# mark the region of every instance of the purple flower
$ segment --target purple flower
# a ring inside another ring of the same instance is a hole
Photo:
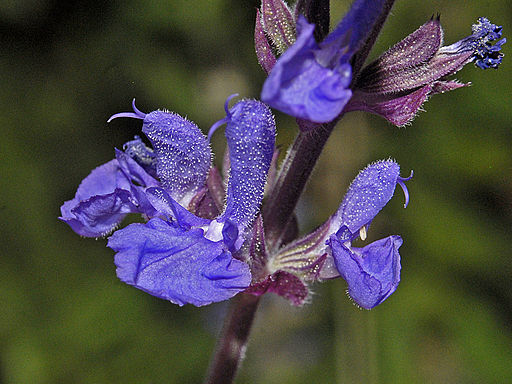
[[[492,24],[485,18],[480,18],[472,28],[473,34],[449,46],[442,46],[443,32],[438,18],[429,21],[386,52],[376,60],[364,68],[353,87],[353,96],[344,111],[362,110],[380,115],[396,126],[401,126],[410,122],[430,95],[442,93],[468,85],[454,81],[447,80],[447,77],[453,75],[469,62],[474,62],[476,66],[482,69],[495,68],[501,63],[503,55],[500,51],[502,45],[507,41],[504,37],[493,45],[491,43],[502,36],[502,27]]]
[[[284,271],[299,276],[306,281],[311,281],[343,277],[348,285],[348,293],[359,306],[369,309],[381,303],[395,291],[400,280],[400,257],[398,250],[402,243],[401,237],[394,235],[374,242],[362,248],[352,247],[351,243],[357,238],[365,239],[370,225],[374,218],[393,196],[397,184],[401,186],[405,195],[404,207],[408,205],[409,196],[404,182],[413,177],[403,178],[399,176],[399,165],[391,160],[382,160],[374,163],[362,170],[352,183],[336,213],[323,225],[312,233],[287,245],[272,259],[269,268],[270,272]]]
[[[384,239],[378,240],[362,248],[351,247],[351,242],[358,237],[365,241],[367,231],[373,219],[389,201],[393,195],[397,184],[403,188],[406,199],[404,207],[408,204],[408,193],[404,183],[412,177],[404,179],[399,176],[399,166],[395,161],[388,160],[374,163],[365,168],[356,178],[351,185],[341,205],[331,219],[330,228],[339,228],[336,233],[330,236],[328,242],[335,265],[341,276],[347,281],[349,294],[355,302],[363,308],[370,309],[381,303],[395,291],[400,281],[400,257],[398,250],[402,243],[401,236],[390,236]]]
[[[378,23],[382,15],[389,11],[389,1],[379,0],[356,0],[346,16],[330,34],[318,44],[314,38],[315,24],[309,24],[301,15],[297,23],[297,40],[277,61],[263,86],[261,99],[272,107],[295,117],[319,123],[327,122],[333,120],[340,114],[352,95],[352,91],[349,87],[352,80],[352,68],[350,62],[358,50],[362,48]]]
[[[213,127],[212,131],[225,122],[231,168],[224,211],[212,220],[189,212],[188,207],[197,207],[198,201],[205,197],[205,189],[211,166],[211,154],[208,141],[195,124],[171,112],[159,111],[143,114],[133,104],[134,112],[115,114],[109,120],[119,117],[143,119],[143,131],[151,142],[153,149],[147,147],[138,139],[125,144],[125,152],[118,151],[118,159],[101,166],[85,179],[75,197],[63,205],[63,218],[76,232],[77,222],[90,229],[90,224],[79,215],[90,202],[98,199],[104,203],[95,212],[91,207],[95,220],[110,229],[119,223],[126,212],[139,212],[151,219],[146,223],[132,224],[116,232],[109,238],[108,246],[117,252],[115,259],[118,277],[123,281],[153,295],[180,305],[188,303],[200,306],[227,299],[246,289],[252,281],[248,263],[237,259],[237,254],[245,239],[260,207],[267,174],[273,154],[275,138],[275,124],[269,108],[256,100],[242,100],[228,110],[226,105],[227,117]],[[118,168],[123,169],[122,177],[117,177]],[[120,167],[121,159],[127,164]]]

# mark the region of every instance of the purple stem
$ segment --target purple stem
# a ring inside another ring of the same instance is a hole
[[[250,331],[259,302],[260,297],[242,293],[236,296],[231,302],[224,326],[217,345],[214,357],[211,363],[205,384],[228,384],[233,382],[238,368],[241,362],[244,357]]]

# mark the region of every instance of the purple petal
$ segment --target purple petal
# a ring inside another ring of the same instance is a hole
[[[189,229],[193,227],[206,227],[210,224],[211,220],[198,217],[190,212],[169,196],[169,194],[162,188],[149,188],[146,192],[147,197],[153,206],[162,216],[176,220],[178,226],[185,229]]]
[[[247,288],[251,280],[251,275],[247,264],[232,258],[231,254],[223,249],[222,243],[210,241],[204,238],[201,230],[192,230],[188,231],[156,218],[145,224],[132,224],[125,228],[116,232],[109,238],[108,246],[117,252],[115,259],[118,277],[123,281],[157,297],[165,299],[181,306],[187,303],[200,306],[228,299]]]
[[[230,160],[230,172],[225,209],[222,215],[217,221],[221,222],[230,221],[239,227],[241,233],[254,219],[260,207],[263,196],[268,171],[273,157],[276,132],[274,118],[269,108],[264,104],[255,100],[242,100],[232,107],[228,116],[228,121],[225,133],[228,144]]]
[[[400,279],[400,256],[398,250],[402,243],[400,236],[391,236],[387,238],[375,241],[363,248],[351,248],[342,243],[335,235],[332,235],[329,242],[337,269],[348,284],[348,293],[355,302],[363,308],[370,309],[381,303],[391,295],[397,289]]]
[[[176,114],[163,111],[154,111],[145,116],[142,129],[152,143],[157,159],[157,173],[163,185],[169,193],[171,197],[186,206],[194,195],[205,185],[208,172],[211,165],[211,151],[207,139],[195,124]]]
[[[328,34],[330,30],[330,0],[296,0],[294,8],[294,16],[297,21],[299,19],[299,15],[303,15],[311,23],[315,24],[315,33],[314,33],[316,41],[322,41]]]
[[[502,27],[491,23],[487,18],[480,17],[477,24],[472,25],[472,35],[469,36],[449,46],[441,48],[442,53],[452,53],[468,52],[472,53],[470,60],[474,62],[476,66],[482,69],[492,68],[497,69],[501,63],[504,55],[500,52],[502,45],[506,43],[506,38],[501,39],[493,45],[492,42],[498,40],[502,35]]]
[[[86,200],[82,201],[75,199],[65,202],[61,208],[61,215],[60,219],[68,224],[77,234],[87,237],[101,237],[107,235],[115,229],[128,213],[138,212],[137,207],[132,203],[131,192],[121,189],[115,189],[111,194],[99,195],[93,196]]]
[[[368,226],[373,219],[388,202],[392,198],[397,182],[400,169],[399,164],[391,160],[382,160],[369,165],[359,173],[350,186],[341,205],[331,220],[331,228],[336,228],[345,227],[350,231],[349,238],[356,237],[363,226]]]
[[[274,293],[289,300],[294,306],[300,306],[304,304],[308,296],[309,292],[307,285],[298,277],[290,273],[283,271],[279,271],[269,276],[264,280],[253,285],[246,290],[245,293],[249,293],[256,296],[260,296],[268,292]]]
[[[123,147],[123,151],[130,157],[143,167],[146,172],[155,178],[157,177],[156,168],[156,156],[153,150],[145,145],[142,141],[139,136],[135,136],[135,139],[124,144]]]
[[[350,65],[343,63],[337,63],[331,67],[322,64],[317,61],[317,56],[320,52],[313,35],[315,28],[313,24],[308,24],[302,16],[298,22],[298,37],[296,42],[280,57],[263,86],[261,99],[272,107],[290,115],[307,120],[320,123],[331,121],[338,116],[351,96],[351,92],[348,88],[351,80],[351,72]]]
[[[158,186],[161,184],[150,175],[146,171],[141,165],[126,153],[115,148],[115,153],[118,164],[121,171],[125,174],[127,178],[139,185],[147,187]]]
[[[255,48],[258,62],[267,74],[270,73],[276,62],[276,58],[272,51],[272,49],[264,32],[261,17],[260,11],[258,9],[257,11],[255,29],[254,36]]]
[[[321,44],[322,55],[324,55],[324,62],[327,60],[332,63],[349,62],[359,50],[364,50],[363,57],[357,58],[357,62],[355,68],[356,74],[360,68],[359,61],[364,61],[387,16],[391,9],[394,0],[355,0],[352,5],[349,11],[336,27],[326,38]]]
[[[95,169],[82,181],[73,199],[65,202],[62,206],[60,219],[70,225],[75,232],[85,237],[96,237],[103,236],[111,232],[123,219],[127,213],[141,213],[151,216],[155,211],[145,198],[143,191],[146,182],[150,185],[158,185],[158,183],[130,158],[125,155],[127,159],[121,156],[126,162],[122,165],[115,159]],[[132,178],[136,179],[142,186],[135,186],[131,181]]]

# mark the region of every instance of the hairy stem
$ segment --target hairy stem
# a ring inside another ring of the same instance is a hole
[[[238,295],[232,300],[216,350],[214,357],[210,366],[205,384],[229,384],[233,382],[238,368],[244,357],[250,331],[260,299],[260,297],[242,293]]]

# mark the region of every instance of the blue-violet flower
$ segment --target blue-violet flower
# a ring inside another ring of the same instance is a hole
[[[284,271],[300,276],[306,281],[329,279],[341,276],[347,282],[349,295],[361,307],[370,309],[381,303],[395,291],[400,281],[400,256],[398,250],[402,243],[401,236],[393,235],[374,242],[362,248],[353,247],[351,243],[357,238],[365,240],[369,226],[375,217],[391,198],[397,184],[401,186],[405,194],[405,208],[408,204],[409,196],[404,182],[413,177],[403,178],[399,176],[399,165],[393,160],[382,160],[369,165],[359,173],[349,188],[338,210],[316,231],[285,246],[269,263],[271,272]]]
[[[153,148],[146,147],[139,138],[126,144],[124,152],[116,150],[116,159],[96,169],[83,181],[74,199],[63,204],[61,219],[70,225],[76,232],[85,236],[101,236],[114,229],[127,213],[141,213],[150,220],[146,223],[135,223],[117,231],[109,238],[108,246],[117,252],[115,259],[118,277],[123,281],[153,295],[180,305],[188,303],[199,306],[227,299],[246,289],[252,281],[249,264],[236,257],[258,212],[263,196],[264,186],[274,150],[275,124],[269,108],[256,100],[242,100],[229,109],[226,105],[227,117],[221,121],[227,124],[226,133],[231,167],[224,210],[214,218],[204,217],[197,208],[195,214],[186,209],[198,206],[208,191],[206,184],[211,174],[211,153],[208,141],[196,125],[176,114],[166,111],[155,111],[145,115],[133,105],[134,112],[116,114],[110,118],[129,117],[143,120],[143,130]]]
[[[388,6],[387,1],[383,0],[356,0],[345,17],[329,35],[321,42],[317,43],[314,36],[315,24],[309,24],[303,16],[299,16],[297,23],[297,38],[294,44],[278,59],[263,86],[261,99],[272,107],[295,117],[319,123],[327,122],[335,119],[341,112],[352,95],[352,91],[349,87],[352,80],[352,68],[350,62],[356,52],[362,47]]]

